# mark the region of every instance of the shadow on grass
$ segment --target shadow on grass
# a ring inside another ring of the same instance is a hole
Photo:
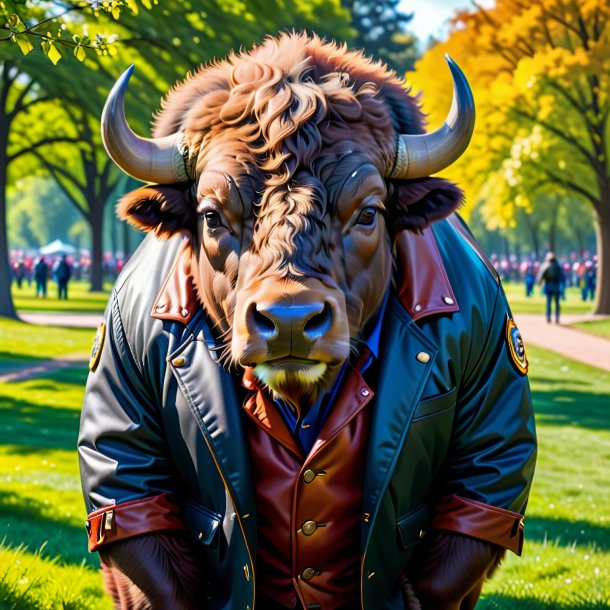
[[[2,538],[6,544],[16,547],[20,545],[27,545],[29,553],[34,553],[45,543],[43,556],[52,558],[59,557],[59,563],[81,565],[83,561],[91,565],[97,565],[97,558],[87,552],[87,538],[84,525],[85,515],[85,510],[83,505],[83,527],[78,527],[72,523],[73,518],[68,516],[61,510],[61,506],[48,506],[38,499],[24,498],[13,492],[0,490],[0,522],[2,526]],[[49,512],[56,514],[57,518],[50,517]]]
[[[15,398],[8,396],[0,396],[0,444],[17,445],[23,447],[22,451],[15,447],[19,453],[35,453],[42,449],[52,448],[75,451],[76,446],[80,415],[79,410],[43,405],[39,405],[21,398]],[[57,387],[53,386],[53,390],[57,391]]]
[[[602,551],[610,550],[610,527],[605,527],[585,521],[569,521],[565,519],[552,519],[535,516],[527,516],[525,520],[525,536],[527,540],[542,542],[546,540],[557,543],[563,546],[570,546],[574,544],[581,547],[591,545]]]
[[[574,426],[600,430],[610,429],[610,419],[608,415],[608,395],[576,391],[564,389],[556,392],[535,390],[533,393],[534,409],[540,422],[546,425],[569,426]],[[570,381],[570,386],[575,382]]]
[[[476,610],[584,610],[610,610],[610,605],[606,602],[596,602],[584,598],[580,600],[576,599],[564,603],[553,600],[546,601],[519,597],[503,594],[492,594],[481,600],[476,606]]]
[[[34,356],[11,353],[11,352],[0,351],[0,375],[10,371],[17,370],[31,366],[35,366],[46,360],[46,359]]]

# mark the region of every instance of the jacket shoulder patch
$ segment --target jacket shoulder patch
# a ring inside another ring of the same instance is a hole
[[[93,344],[89,362],[89,367],[90,371],[94,372],[96,368],[100,358],[106,332],[106,327],[103,321],[99,326]]]
[[[526,356],[524,343],[520,332],[512,318],[507,317],[506,334],[506,339],[510,356],[512,361],[520,373],[524,375],[527,374],[529,364]]]

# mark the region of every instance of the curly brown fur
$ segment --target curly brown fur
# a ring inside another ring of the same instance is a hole
[[[492,575],[504,556],[505,550],[493,544],[458,534],[433,529],[426,537],[417,550],[409,569],[403,578],[410,586],[423,610],[473,610],[480,595],[483,584]]]

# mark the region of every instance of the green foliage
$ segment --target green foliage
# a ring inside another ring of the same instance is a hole
[[[117,51],[116,44],[118,36],[113,30],[120,17],[126,13],[138,15],[140,6],[150,9],[154,3],[150,0],[55,0],[46,0],[36,3],[25,0],[0,0],[0,29],[9,33],[0,42],[13,41],[23,55],[28,55],[38,43],[42,52],[55,66],[62,58],[62,51],[71,51],[78,61],[84,61],[88,50],[98,55],[115,55]],[[110,32],[96,31],[94,35],[89,35],[89,26],[98,22],[110,27]]]
[[[355,46],[364,49],[366,53],[378,59],[382,59],[402,77],[407,70],[413,69],[414,63],[417,58],[416,38],[406,30],[413,15],[402,12],[399,6],[400,0],[386,0],[379,2],[372,0],[343,0],[343,6],[351,13],[351,25],[357,32],[357,36],[354,42]]]
[[[79,222],[80,214],[70,206],[57,184],[53,181],[44,177],[31,177],[17,181],[9,193],[8,217],[7,217],[9,233],[11,237],[11,247],[27,249],[44,245],[55,239],[60,239],[65,242],[70,241],[70,232],[73,226]]]

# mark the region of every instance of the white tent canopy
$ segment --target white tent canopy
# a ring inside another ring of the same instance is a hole
[[[76,252],[76,248],[58,239],[40,248],[40,253],[43,255],[50,255],[73,254]]]

